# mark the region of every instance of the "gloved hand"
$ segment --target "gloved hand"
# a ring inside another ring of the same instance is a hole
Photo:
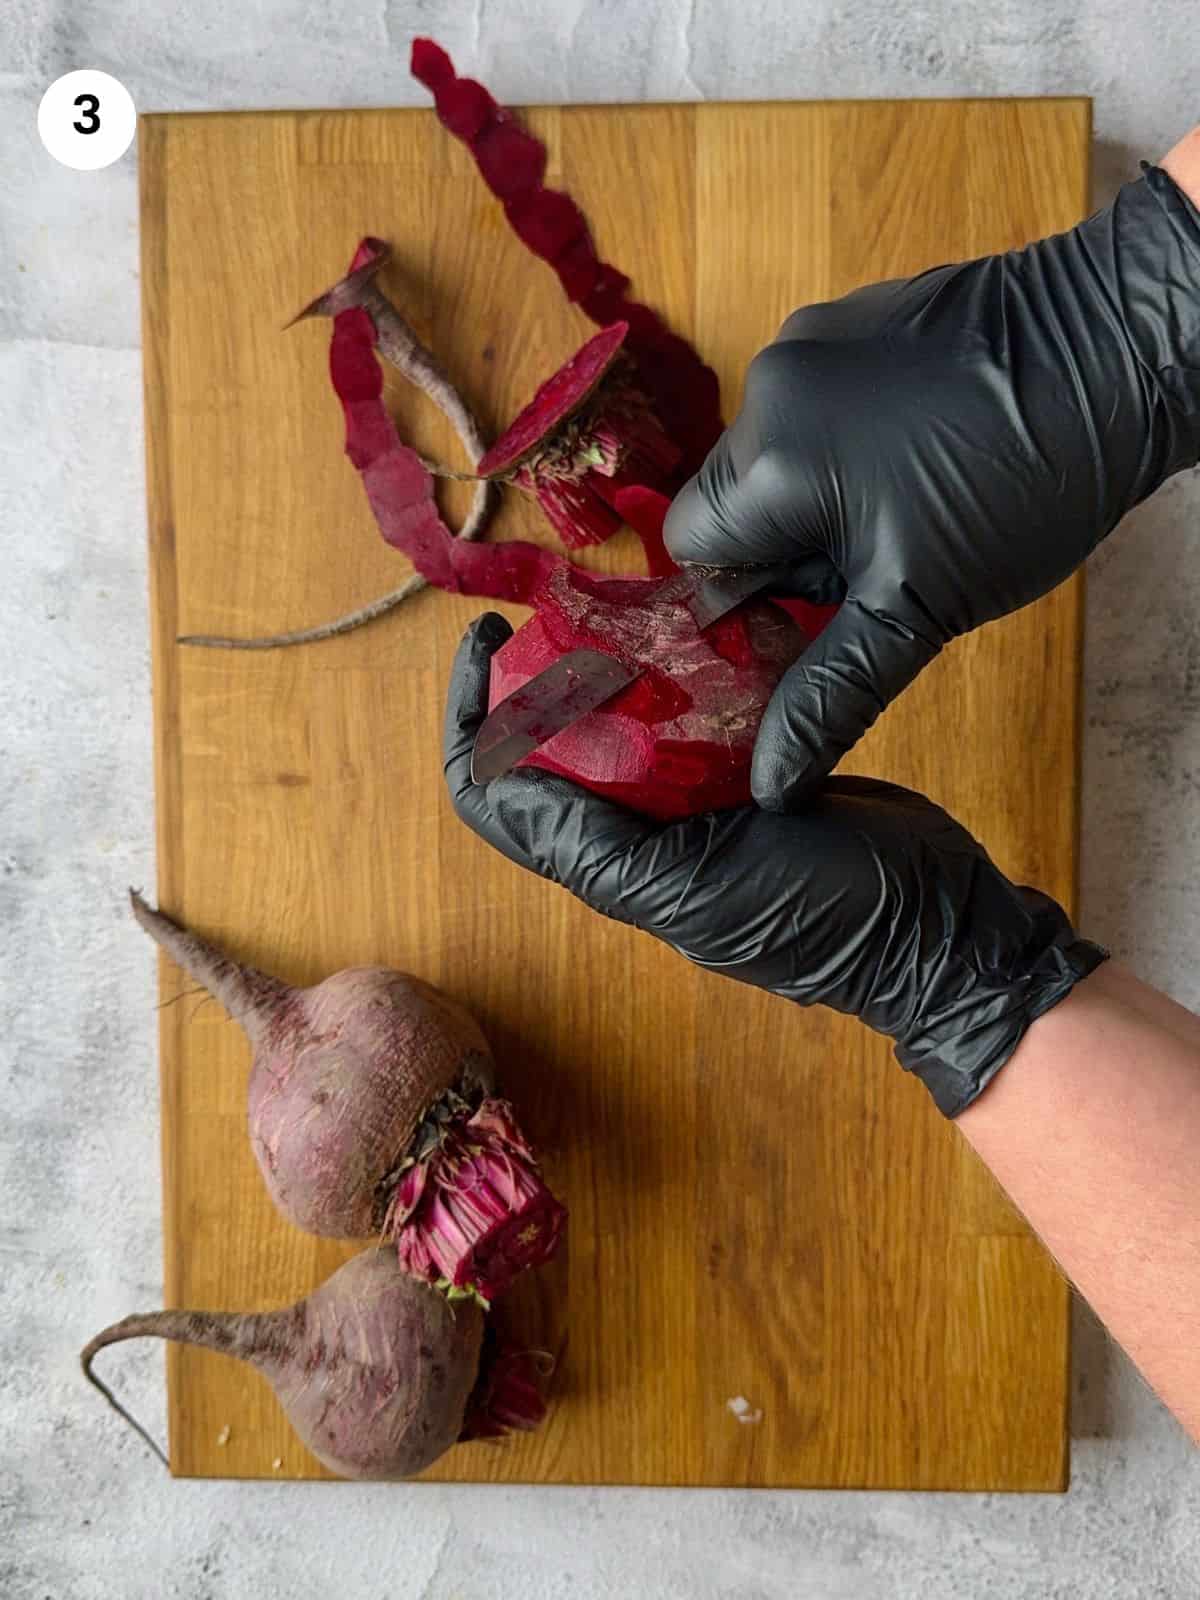
[[[699,965],[806,1005],[823,1003],[895,1039],[899,1063],[922,1078],[942,1112],[952,1117],[969,1105],[1013,1052],[1030,1022],[1052,1007],[1104,959],[1105,952],[1077,936],[1063,910],[1043,894],[1008,882],[968,833],[920,794],[856,777],[828,781],[799,816],[773,815],[751,807],[664,825],[647,821],[568,782],[533,769],[516,770],[482,787],[470,781],[470,751],[486,709],[491,655],[512,633],[504,618],[488,613],[472,626],[459,649],[450,684],[443,751],[447,781],[458,816],[510,859],[568,888],[593,909],[653,934]]]
[[[862,289],[841,300],[799,310],[749,367],[742,411],[669,511],[665,540],[676,561],[718,565],[793,561],[798,592],[817,602],[845,598],[841,613],[780,684],[760,728],[751,788],[761,806],[793,810],[948,640],[1036,599],[1071,573],[1126,512],[1171,474],[1200,460],[1200,213],[1166,173],[1152,167],[1107,207],[1071,231],[1017,251]]]

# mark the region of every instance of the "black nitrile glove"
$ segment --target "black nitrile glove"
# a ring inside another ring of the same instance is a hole
[[[1200,214],[1164,171],[1150,167],[1105,209],[1067,233],[997,256],[862,289],[839,301],[799,310],[749,368],[742,411],[668,513],[665,540],[677,561],[719,565],[794,561],[798,592],[815,601],[846,599],[827,631],[782,680],[761,726],[751,775],[754,798],[773,811],[794,809],[948,640],[1044,595],[1075,569],[1128,511],[1171,474],[1200,460]]]
[[[1076,935],[1061,907],[1041,893],[1009,883],[975,840],[941,810],[916,793],[867,779],[830,780],[799,816],[776,816],[751,807],[665,824],[651,823],[568,782],[533,769],[516,770],[484,787],[470,781],[470,753],[486,708],[491,655],[512,632],[502,617],[489,613],[474,624],[459,649],[450,684],[444,749],[446,779],[459,817],[511,860],[563,885],[594,909],[653,934],[699,965],[804,1004],[826,1004],[893,1038],[901,1065],[917,1073],[948,1117],[963,1111],[1011,1056],[1027,1027],[1101,962],[1106,953]]]

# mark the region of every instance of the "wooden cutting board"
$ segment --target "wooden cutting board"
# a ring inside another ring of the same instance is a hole
[[[263,655],[178,648],[178,633],[263,634],[325,619],[398,585],[408,568],[376,535],[326,380],[327,324],[282,324],[341,271],[363,232],[394,242],[388,285],[494,430],[590,330],[546,268],[521,250],[460,146],[418,110],[144,117],[140,151],[161,904],[249,959],[300,982],[352,963],[388,962],[429,979],[473,1009],[493,1041],[507,1088],[572,1214],[569,1253],[527,1285],[512,1315],[559,1363],[551,1418],[535,1437],[459,1448],[431,1477],[472,1481],[1056,1490],[1067,1483],[1068,1288],[979,1165],[878,1038],[849,1020],[800,1009],[708,974],[510,865],[456,823],[442,789],[438,749],[443,690],[455,642],[481,603],[428,593],[385,621],[333,643]],[[1081,100],[539,108],[527,120],[550,147],[550,182],[570,187],[590,217],[599,246],[717,367],[731,417],[747,362],[795,305],[1070,226],[1088,203],[1089,104]],[[1081,593],[1078,583],[953,647],[886,718],[851,765],[926,790],[985,838],[1004,869],[1071,902],[1076,889]],[[309,1290],[350,1252],[288,1228],[269,1208],[244,1137],[247,1050],[239,1031],[165,965],[161,1025],[167,1303],[242,1308],[274,1306]],[[215,1354],[169,1351],[171,1462],[181,1476],[319,1476],[258,1376]],[[397,381],[389,389],[403,431],[432,455],[460,459],[448,428]],[[510,497],[496,535],[549,538],[531,506]],[[640,570],[636,544],[625,533],[594,558],[602,570]]]

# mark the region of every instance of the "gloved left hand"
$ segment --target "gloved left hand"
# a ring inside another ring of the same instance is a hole
[[[699,965],[806,1005],[826,1004],[893,1038],[900,1064],[920,1076],[946,1116],[961,1113],[1009,1059],[1030,1023],[1061,1000],[1105,958],[1105,952],[1077,935],[1063,909],[1042,893],[1010,883],[975,840],[946,813],[919,794],[869,779],[831,779],[800,814],[785,816],[748,808],[655,824],[538,769],[516,770],[482,787],[470,781],[470,751],[486,709],[491,656],[512,633],[503,618],[489,613],[474,623],[460,646],[450,685],[443,750],[447,782],[459,818],[510,859],[564,886],[594,909],[653,934]]]

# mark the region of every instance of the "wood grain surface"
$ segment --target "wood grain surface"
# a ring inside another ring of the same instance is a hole
[[[363,232],[394,242],[388,285],[494,431],[589,330],[546,268],[523,253],[460,146],[425,112],[146,116],[141,123],[143,274],[161,904],[245,957],[300,982],[352,963],[389,962],[437,984],[473,1009],[493,1041],[509,1091],[572,1213],[569,1253],[526,1285],[511,1316],[560,1361],[551,1415],[541,1433],[500,1446],[461,1446],[431,1478],[491,1481],[1047,1490],[1066,1486],[1067,1286],[971,1154],[877,1037],[845,1018],[802,1010],[708,974],[505,862],[458,825],[444,797],[438,751],[443,688],[456,640],[481,603],[428,592],[385,621],[333,643],[262,655],[180,649],[178,633],[262,634],[328,618],[397,585],[408,568],[376,535],[326,379],[327,324],[281,325],[342,270]],[[797,304],[1069,226],[1086,210],[1089,106],[1064,100],[535,109],[527,120],[549,145],[550,173],[582,202],[602,250],[717,366],[731,417],[747,362]],[[953,647],[889,714],[849,765],[924,789],[982,835],[1005,870],[1071,901],[1076,885],[1081,589],[1078,583]],[[271,1212],[244,1135],[248,1051],[239,1030],[164,964],[161,1025],[167,1303],[266,1308],[305,1293],[350,1252],[293,1231]],[[319,1476],[258,1376],[215,1354],[172,1348],[168,1359],[172,1467],[180,1475]],[[400,426],[424,450],[457,462],[457,441],[425,402],[388,380]],[[529,504],[510,498],[496,536],[549,537]],[[624,533],[592,559],[603,570],[640,570],[635,542]],[[740,1396],[762,1419],[741,1424],[727,1404]],[[445,492],[453,522],[467,501],[457,484]]]

